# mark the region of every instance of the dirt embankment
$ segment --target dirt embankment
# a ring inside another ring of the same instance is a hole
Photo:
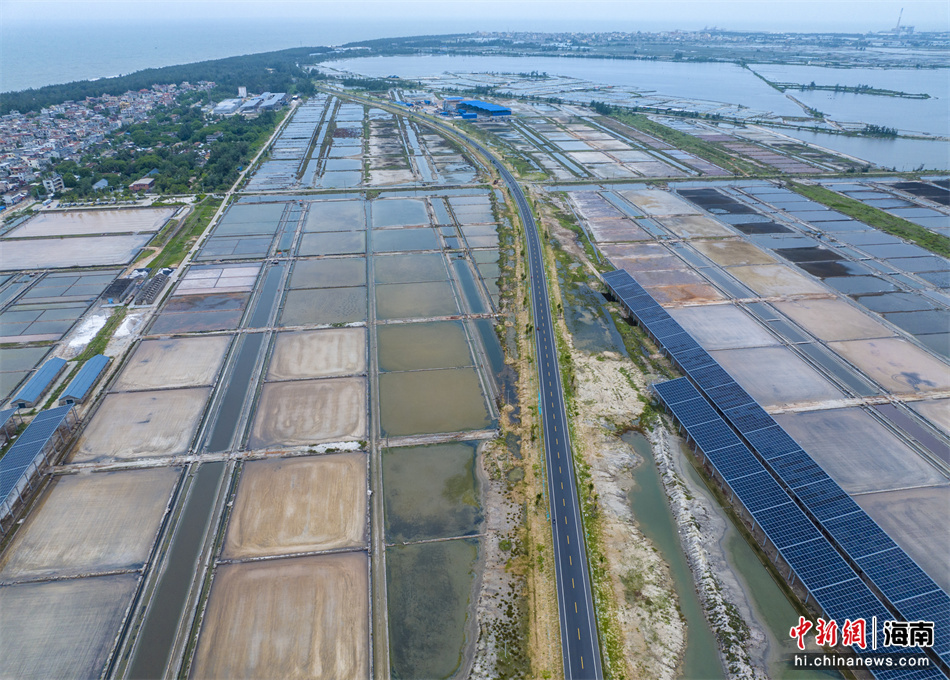
[[[570,347],[577,378],[577,404],[584,418],[575,418],[576,435],[589,466],[604,527],[604,547],[619,609],[618,618],[624,637],[626,655],[638,677],[647,672],[658,677],[671,677],[685,650],[685,625],[677,609],[669,618],[652,611],[665,595],[674,604],[676,600],[666,565],[639,532],[627,498],[632,482],[631,469],[641,462],[636,455],[617,435],[617,431],[632,424],[643,410],[639,395],[646,394],[646,381],[636,365],[628,359],[607,353],[596,358]],[[683,469],[690,464],[678,450],[679,442],[661,423],[649,434],[654,455],[708,621],[720,644],[720,654],[729,677],[748,679],[767,677],[768,640],[756,623],[750,602],[726,556],[724,544],[727,518],[703,490],[695,487]],[[574,234],[559,223],[552,211],[546,213],[545,226],[566,252],[589,269],[594,269]],[[562,320],[561,333],[571,342]],[[666,647],[656,645],[656,639],[666,641]]]
[[[629,359],[610,352],[592,356],[575,348],[562,317],[559,322],[561,336],[566,339],[575,373],[574,399],[578,413],[573,415],[575,455],[588,467],[596,511],[591,519],[596,525],[591,533],[595,538],[589,546],[591,561],[604,559],[609,582],[602,585],[607,591],[607,602],[599,601],[601,635],[605,637],[608,654],[604,664],[626,664],[625,668],[611,668],[616,677],[674,678],[685,649],[686,625],[678,608],[678,599],[666,564],[637,526],[628,498],[633,482],[632,469],[642,461],[619,435],[637,420],[644,407],[639,395],[647,389],[638,367]],[[559,224],[547,205],[542,203],[542,223],[549,234],[575,259],[591,266],[573,233]],[[553,298],[562,299],[556,277],[549,277]],[[609,653],[612,644],[616,653]]]
[[[683,465],[689,465],[677,451],[679,443],[664,424],[658,424],[650,433],[651,446],[689,564],[698,585],[698,594],[720,647],[720,654],[729,677],[746,680],[763,680],[768,677],[766,670],[767,638],[762,630],[746,622],[754,620],[747,598],[726,558],[722,542],[726,531],[726,519],[701,490],[693,488],[683,470]]]
[[[527,304],[520,304],[526,297],[526,266],[521,238],[515,238],[514,251],[504,272],[503,298],[505,307],[511,311],[503,317],[506,331],[516,337],[517,349],[506,357],[518,373],[519,409],[506,404],[502,409],[502,430],[517,439],[517,444],[496,439],[480,448],[478,472],[484,513],[484,536],[482,540],[481,573],[475,604],[477,641],[470,678],[486,679],[497,678],[563,678],[557,599],[553,575],[553,550],[551,530],[543,500],[544,475],[535,404],[538,389],[533,364],[534,351],[533,336],[527,331],[530,321]]]
[[[686,624],[678,610],[678,599],[666,564],[640,530],[632,511],[628,496],[633,485],[632,469],[644,461],[618,436],[621,429],[637,419],[643,407],[636,392],[645,388],[633,362],[617,357],[599,359],[574,350],[572,354],[577,375],[577,400],[583,416],[575,420],[575,447],[589,467],[599,512],[597,519],[601,525],[602,544],[610,578],[629,677],[674,678],[685,649]]]

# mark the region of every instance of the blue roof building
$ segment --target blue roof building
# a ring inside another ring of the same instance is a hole
[[[99,354],[87,360],[78,373],[65,389],[59,400],[59,404],[66,405],[82,402],[89,394],[93,386],[99,378],[112,358]]]
[[[40,367],[14,398],[13,405],[19,408],[31,408],[38,402],[66,365],[66,361],[61,358],[51,358]]]
[[[459,111],[473,112],[479,115],[484,115],[494,117],[511,116],[511,109],[496,104],[479,100],[465,100],[458,103],[458,107]]]

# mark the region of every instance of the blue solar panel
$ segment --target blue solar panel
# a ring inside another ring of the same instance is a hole
[[[650,324],[662,320],[670,318],[667,312],[662,307],[657,306],[655,307],[649,307],[640,311],[634,310],[641,322],[649,327]]]
[[[922,620],[935,622],[935,632],[934,649],[939,656],[950,654],[950,596],[941,590],[937,590],[932,592],[912,598],[901,603],[900,610],[906,619],[916,621]]]
[[[662,342],[666,349],[672,353],[675,358],[679,352],[684,351],[698,349],[700,348],[699,344],[687,333],[683,332],[675,335],[665,337]]]
[[[724,410],[724,414],[731,424],[741,433],[749,432],[759,430],[776,423],[769,414],[764,411],[757,403],[748,403],[737,407]]]
[[[734,383],[734,381],[728,373],[718,365],[690,372],[690,375],[704,392],[712,388],[723,385]]]
[[[732,480],[729,484],[744,506],[753,514],[763,510],[783,504],[790,500],[788,496],[774,480],[767,471],[762,472]]]
[[[693,349],[677,352],[675,359],[685,371],[690,372],[705,367],[716,365],[716,361],[703,349]]]
[[[768,463],[787,485],[793,489],[804,484],[812,483],[828,477],[824,471],[808,454],[800,449],[792,453],[770,459]]]
[[[615,270],[603,273],[602,277],[606,282],[612,286],[617,283],[621,283],[632,279],[626,271],[621,269]]]
[[[654,383],[653,388],[667,405],[671,406],[679,402],[690,399],[694,399],[700,396],[691,383],[684,377],[660,383]]]
[[[722,477],[728,482],[733,479],[746,476],[763,470],[762,465],[748,449],[744,444],[739,443],[705,455],[716,468]]]
[[[733,431],[719,417],[715,420],[687,428],[690,435],[704,452],[708,453],[740,443]]]
[[[774,545],[780,550],[797,544],[821,538],[821,534],[815,526],[794,503],[790,502],[754,513],[754,518],[765,531]]]
[[[742,434],[765,460],[790,453],[801,448],[779,425],[775,426],[756,431]]]
[[[832,479],[828,478],[823,481],[800,487],[794,490],[796,495],[813,514],[821,521],[847,514],[859,508],[856,504]]]
[[[61,401],[69,399],[78,400],[83,400],[111,359],[104,355],[100,354],[90,358],[82,367],[75,377],[66,388],[60,397]]]
[[[840,626],[847,618],[853,621],[858,618],[865,618],[867,625],[867,634],[871,632],[871,619],[875,616],[879,617],[879,621],[884,617],[891,618],[882,604],[859,578],[855,577],[847,581],[814,593],[813,595],[828,618],[837,620]],[[879,641],[883,644],[883,635],[879,624]]]
[[[823,526],[842,547],[855,559],[878,552],[889,549],[895,545],[893,541],[862,509],[849,514],[821,522]]]
[[[18,403],[22,402],[32,406],[42,395],[66,365],[65,359],[55,357],[48,360],[38,369],[24,386],[19,391],[14,399],[14,403]]]
[[[902,600],[931,592],[937,587],[933,580],[923,572],[917,564],[898,547],[896,545],[890,550],[863,557],[856,560],[859,566],[882,592],[899,608]]]
[[[700,397],[698,396],[693,399],[681,402],[672,407],[675,416],[690,433],[695,426],[714,421],[721,421],[720,417],[710,405]]]
[[[683,329],[672,317],[658,321],[649,324],[649,331],[662,341],[666,338],[684,333]]]
[[[704,388],[705,393],[713,403],[723,410],[734,408],[743,404],[755,403],[750,395],[736,383],[732,382],[715,387]]]
[[[17,408],[10,408],[8,409],[0,410],[0,428],[6,425],[17,411]]]
[[[780,550],[783,556],[809,590],[814,592],[820,589],[842,583],[854,578],[855,573],[831,545],[822,537]]]
[[[40,412],[2,458],[0,458],[0,503],[7,503],[24,474],[31,468],[46,445],[66,417],[72,406],[63,406]]]

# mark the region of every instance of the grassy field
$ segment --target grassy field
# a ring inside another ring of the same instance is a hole
[[[807,185],[791,182],[788,186],[798,193],[887,233],[912,242],[936,254],[946,257],[950,256],[950,238],[930,231],[918,225],[822,187],[814,185]]]
[[[184,258],[190,248],[208,225],[220,205],[221,199],[213,199],[209,197],[201,201],[185,219],[185,222],[172,240],[167,243],[159,255],[151,262],[150,266],[156,269],[178,265]]]

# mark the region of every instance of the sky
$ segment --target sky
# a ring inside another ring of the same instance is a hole
[[[278,19],[342,25],[366,21],[368,38],[403,35],[488,30],[550,30],[579,31],[694,30],[711,27],[739,30],[806,31],[878,31],[893,28],[903,7],[902,25],[913,25],[919,30],[950,30],[950,2],[943,0],[526,0],[284,0],[265,1],[253,0],[0,0],[0,21],[7,24],[114,22],[133,23],[153,21],[225,19]]]

